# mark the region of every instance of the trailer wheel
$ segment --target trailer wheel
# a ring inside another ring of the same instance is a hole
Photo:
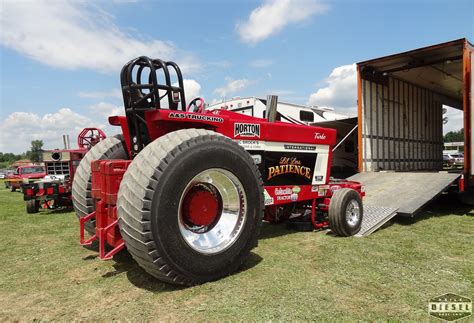
[[[26,203],[26,210],[28,214],[31,214],[38,213],[40,205],[40,201],[32,199],[33,200],[28,200]]]
[[[124,149],[125,145],[123,139],[123,135],[117,135],[115,136],[106,138],[94,146],[89,150],[81,161],[75,173],[72,188],[72,196],[74,209],[78,218],[83,217],[87,215],[95,210],[95,205],[91,195],[91,163],[93,160],[112,159],[129,159]],[[92,220],[85,223],[85,229],[91,234],[95,234],[95,220]]]
[[[354,189],[344,188],[335,191],[330,201],[329,208],[329,225],[332,231],[340,236],[351,236],[356,234],[360,231],[363,215],[363,206],[361,197]]]
[[[117,200],[117,209],[120,231],[128,250],[140,266],[153,276],[163,281],[176,284],[193,285],[217,279],[236,271],[247,258],[252,248],[256,246],[263,214],[263,183],[258,169],[250,155],[240,146],[224,136],[211,131],[200,129],[184,129],[167,134],[152,142],[139,153],[130,165],[121,182]]]

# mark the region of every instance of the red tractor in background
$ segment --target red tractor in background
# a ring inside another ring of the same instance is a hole
[[[342,180],[333,181],[330,177],[332,149],[336,142],[336,131],[332,129],[286,123],[275,121],[277,99],[271,95],[267,101],[266,119],[253,117],[225,110],[205,111],[203,99],[194,99],[187,107],[181,71],[175,63],[140,56],[126,64],[121,71],[121,82],[126,116],[109,117],[110,124],[122,127],[122,134],[103,140],[89,151],[78,167],[72,188],[74,207],[80,222],[80,243],[87,246],[97,239],[101,259],[109,259],[125,247],[141,267],[151,275],[163,281],[176,284],[193,285],[217,279],[236,271],[256,245],[262,221],[279,222],[298,215],[307,219],[314,229],[330,228],[338,236],[352,236],[360,230],[363,214],[362,198],[364,193],[360,183]],[[92,236],[86,239],[84,230]]]
[[[68,137],[64,137],[65,149],[58,149],[43,152],[44,169],[41,165],[44,173],[41,179],[30,183],[26,183],[22,185],[24,197],[27,213],[37,213],[41,207],[48,209],[54,209],[62,207],[72,207],[71,190],[72,183],[77,168],[81,160],[91,148],[106,137],[105,133],[101,130],[96,128],[85,128],[79,133],[77,142],[78,144],[78,149],[69,149]]]

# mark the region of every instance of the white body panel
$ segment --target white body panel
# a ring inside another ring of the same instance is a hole
[[[277,109],[278,115],[277,120],[284,122],[299,124],[305,124],[328,121],[341,120],[349,118],[348,116],[336,113],[332,110],[313,107],[309,107],[282,102],[278,102]],[[224,109],[260,118],[265,118],[266,104],[266,100],[254,97],[249,97],[245,98],[238,98],[210,105],[205,109],[210,111],[218,109]]]

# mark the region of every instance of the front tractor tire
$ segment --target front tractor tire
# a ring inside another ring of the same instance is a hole
[[[75,173],[72,188],[72,196],[75,212],[78,218],[84,217],[91,213],[95,210],[95,205],[91,195],[92,191],[91,174],[91,162],[95,160],[129,159],[125,150],[125,144],[122,134],[111,137],[109,137],[101,141],[89,150],[81,161]],[[95,234],[95,220],[91,220],[85,223],[85,229],[91,234]]]
[[[363,207],[362,200],[358,192],[352,189],[346,188],[342,188],[334,192],[329,205],[329,210],[328,214],[330,230],[337,235],[346,237],[356,235],[360,230],[363,217]]]
[[[215,280],[236,271],[248,257],[252,248],[256,246],[263,214],[263,183],[258,169],[250,155],[241,147],[226,137],[214,132],[202,129],[183,129],[168,134],[152,142],[139,153],[130,165],[121,182],[117,200],[117,209],[120,231],[129,252],[141,267],[157,279],[174,284],[193,285]]]

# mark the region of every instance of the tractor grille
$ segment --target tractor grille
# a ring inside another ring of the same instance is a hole
[[[59,161],[57,162],[47,162],[46,164],[47,170],[47,174],[50,175],[70,175],[69,161]]]

